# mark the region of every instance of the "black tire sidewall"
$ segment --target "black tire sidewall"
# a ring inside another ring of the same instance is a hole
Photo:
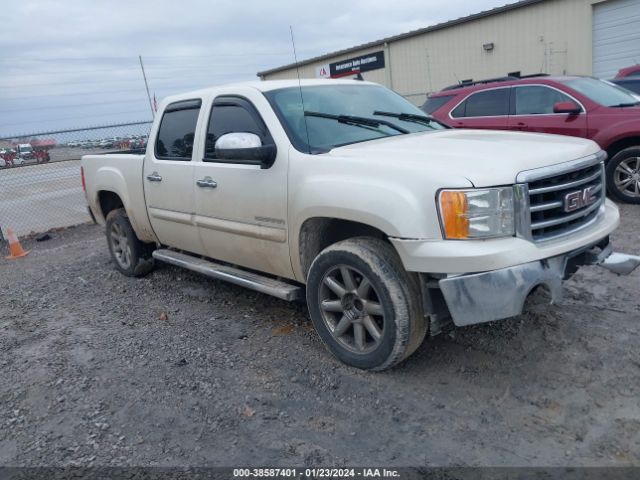
[[[382,278],[374,271],[369,263],[350,251],[336,250],[321,253],[311,266],[307,281],[307,302],[313,324],[322,341],[333,354],[342,362],[355,367],[365,369],[377,369],[384,365],[394,353],[397,337],[397,329],[396,318],[402,313],[397,311],[397,305],[405,300],[401,298],[394,298],[391,291]],[[367,277],[371,282],[380,299],[384,314],[383,338],[380,345],[370,353],[364,354],[357,354],[346,349],[335,339],[324,322],[320,306],[319,295],[320,284],[326,272],[338,265],[344,265],[354,267]]]
[[[621,191],[616,187],[614,177],[615,179],[615,171],[619,164],[624,160],[631,157],[640,157],[640,146],[625,149],[616,154],[607,164],[606,169],[606,175],[607,189],[610,195],[619,201],[634,204],[640,204],[640,197],[633,197],[626,194]]]

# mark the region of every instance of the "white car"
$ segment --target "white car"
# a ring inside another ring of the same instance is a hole
[[[373,83],[349,80],[260,81],[212,88],[165,98],[152,126],[145,155],[117,154],[83,156],[81,164],[88,203],[97,221],[106,225],[107,240],[116,268],[127,276],[145,275],[157,259],[288,300],[306,298],[313,325],[330,351],[342,361],[359,368],[382,370],[400,362],[418,348],[427,333],[436,334],[451,321],[459,327],[518,315],[531,291],[545,286],[555,301],[561,296],[561,283],[584,264],[600,264],[619,273],[630,273],[640,262],[640,258],[612,252],[609,236],[619,224],[618,208],[605,197],[603,154],[596,142],[572,137],[484,130],[449,130],[392,91]]]
[[[12,165],[14,166],[21,165],[25,164],[25,160],[21,157],[17,156],[14,156],[12,161]],[[8,166],[8,162],[3,158],[0,155],[0,167],[4,167]],[[0,152],[0,154],[4,154],[4,152]]]

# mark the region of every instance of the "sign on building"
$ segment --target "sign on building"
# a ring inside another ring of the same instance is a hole
[[[316,76],[320,78],[336,78],[344,76],[355,75],[359,73],[385,68],[384,51],[379,51],[352,58],[320,66],[316,68]]]
[[[327,64],[316,67],[316,77],[319,78],[330,78],[330,64]]]

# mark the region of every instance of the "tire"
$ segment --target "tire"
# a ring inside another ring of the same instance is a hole
[[[617,153],[607,164],[606,171],[607,190],[611,196],[620,201],[635,204],[640,204],[640,146],[635,146],[623,150]]]
[[[407,273],[393,247],[382,240],[366,237],[359,237],[339,242],[323,250],[314,260],[307,275],[307,304],[314,327],[327,348],[342,362],[361,369],[380,371],[394,366],[412,354],[421,344],[428,329],[423,315],[417,278]]]
[[[110,211],[106,218],[106,231],[107,241],[110,253],[117,269],[126,276],[139,277],[146,275],[154,269],[154,261],[152,253],[156,245],[142,242],[138,239],[130,223],[127,215],[124,209],[122,208]]]

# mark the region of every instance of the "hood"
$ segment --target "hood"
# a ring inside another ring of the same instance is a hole
[[[605,115],[609,115],[622,117],[626,119],[629,118],[634,118],[640,121],[640,105],[637,106],[619,107],[597,106],[599,107],[593,109],[589,112],[590,114]],[[640,95],[632,93],[632,95],[640,101]]]
[[[556,135],[485,130],[450,129],[389,137],[335,148],[328,155],[349,158],[367,159],[368,162],[382,162],[390,168],[398,167],[419,169],[430,175],[442,174],[443,178],[450,178],[454,176],[467,179],[476,187],[507,185],[515,183],[517,174],[522,171],[548,166],[581,158],[598,152],[600,148],[594,141],[573,137]]]

